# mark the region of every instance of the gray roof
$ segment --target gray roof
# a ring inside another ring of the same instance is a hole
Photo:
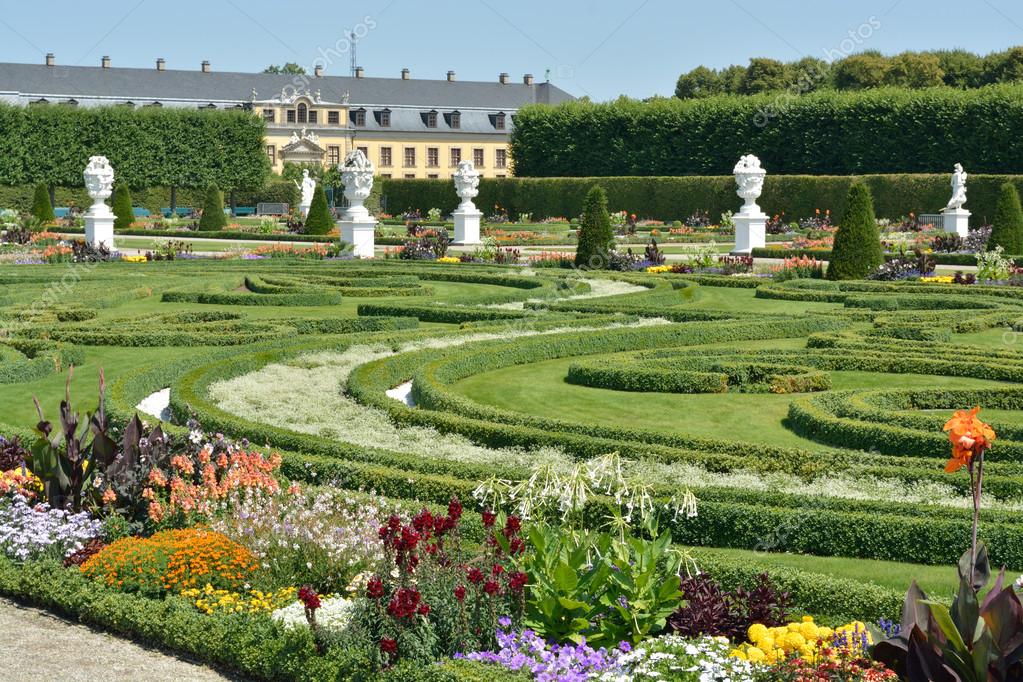
[[[214,103],[251,101],[251,90],[256,89],[258,99],[267,99],[279,95],[285,86],[291,91],[320,90],[324,101],[338,102],[347,91],[352,106],[404,106],[450,110],[457,108],[480,108],[510,112],[524,105],[536,102],[556,104],[574,98],[566,92],[549,83],[530,85],[513,81],[508,83],[411,79],[297,76],[285,74],[259,74],[194,70],[190,71],[146,69],[0,63],[0,93],[17,93],[22,96],[50,96],[74,98],[84,102],[108,98],[139,103],[170,100],[207,101]]]

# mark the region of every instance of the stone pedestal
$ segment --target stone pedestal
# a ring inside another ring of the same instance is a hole
[[[960,207],[955,209],[950,208],[946,208],[943,214],[943,228],[945,232],[957,234],[964,239],[968,236],[970,211]]]
[[[764,248],[766,244],[766,223],[769,217],[761,211],[746,213],[741,212],[733,215],[732,219],[735,227],[735,245],[732,254],[750,254],[754,248]]]
[[[346,219],[338,221],[341,240],[353,245],[354,255],[358,258],[373,258],[375,251],[375,228],[377,221],[371,217],[366,218]]]
[[[95,207],[88,212],[85,217],[85,239],[87,243],[96,248],[104,246],[111,251],[115,251],[113,239],[115,215],[105,206],[107,212],[94,211]]]
[[[307,218],[310,210],[311,204],[300,203],[298,208],[303,219]]]
[[[459,207],[452,215],[454,226],[454,243],[460,245],[475,245],[481,243],[480,236],[480,227],[482,212],[478,210],[473,206],[472,208],[463,208]]]

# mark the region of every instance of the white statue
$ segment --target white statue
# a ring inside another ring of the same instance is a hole
[[[311,131],[306,134],[305,133],[303,137],[311,143],[315,145],[319,146],[319,136],[313,131]]]
[[[362,205],[372,190],[375,167],[361,150],[357,149],[348,154],[339,168],[344,186],[344,194],[349,203],[346,215],[347,220],[365,219],[369,217],[369,211]]]
[[[84,181],[89,195],[93,200],[93,204],[89,212],[98,215],[107,215],[110,211],[104,201],[112,196],[114,177],[114,172],[106,156],[91,156],[83,174]]]
[[[745,202],[740,212],[747,214],[758,214],[762,211],[755,201],[761,196],[766,171],[762,167],[760,161],[755,155],[749,154],[741,157],[733,171],[738,188],[737,193]]]
[[[468,160],[464,160],[459,163],[456,171],[453,176],[456,192],[461,200],[459,207],[461,209],[476,210],[472,200],[479,194],[479,173],[476,171],[472,162]]]
[[[951,177],[952,196],[946,207],[953,210],[962,208],[966,201],[967,183],[968,175],[964,170],[960,163],[956,163],[954,167],[954,171]]]
[[[312,202],[316,186],[316,180],[311,177],[308,169],[303,169],[303,178],[300,185],[296,180],[294,183],[299,189],[301,193],[301,197],[299,206],[304,216],[307,215]]]

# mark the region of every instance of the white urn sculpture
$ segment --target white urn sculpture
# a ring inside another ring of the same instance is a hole
[[[344,195],[348,204],[339,223],[341,239],[353,245],[354,253],[358,258],[370,258],[374,256],[375,243],[374,232],[377,221],[372,217],[364,205],[365,200],[369,197],[373,187],[375,168],[360,149],[349,153],[339,168],[344,189]]]
[[[466,160],[460,162],[456,171],[453,176],[456,192],[461,200],[459,205],[452,215],[455,233],[454,240],[455,244],[480,244],[480,225],[482,213],[476,207],[472,200],[479,194],[479,174],[471,161]]]
[[[115,216],[105,201],[113,195],[114,171],[106,156],[91,156],[83,174],[84,182],[89,195],[93,202],[85,216],[85,240],[95,248],[105,247],[110,250],[114,249],[113,229]]]
[[[756,155],[748,154],[741,157],[733,171],[737,186],[737,195],[745,201],[739,212],[732,217],[735,227],[735,247],[732,253],[750,254],[753,249],[766,247],[766,224],[767,218],[756,202],[762,193],[766,172]]]

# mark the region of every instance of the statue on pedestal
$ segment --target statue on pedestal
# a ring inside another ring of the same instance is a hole
[[[300,208],[304,215],[308,214],[308,210],[311,205],[316,186],[316,180],[311,177],[308,169],[303,169],[303,178],[300,185],[297,181],[293,181],[296,186],[301,191]]]
[[[92,214],[106,215],[110,212],[105,200],[111,197],[113,190],[114,172],[106,156],[91,156],[83,174],[84,181],[88,192],[93,201],[93,205],[89,210]]]
[[[364,219],[369,217],[368,211],[363,205],[372,190],[375,167],[367,158],[362,150],[356,149],[348,154],[340,168],[342,182],[344,186],[344,194],[349,203],[346,218],[351,219]]]
[[[473,163],[468,160],[464,160],[459,163],[456,171],[453,176],[456,192],[460,198],[461,202],[458,208],[461,210],[475,210],[476,208],[472,200],[478,195],[479,179],[479,174],[474,167]]]
[[[959,162],[954,165],[954,171],[951,177],[952,196],[947,205],[947,209],[953,210],[962,208],[966,201],[967,184],[968,175]]]
[[[766,171],[762,168],[760,160],[755,155],[749,154],[741,157],[733,171],[738,188],[736,193],[745,201],[740,211],[745,214],[758,214],[762,211],[755,201],[761,196]]]

